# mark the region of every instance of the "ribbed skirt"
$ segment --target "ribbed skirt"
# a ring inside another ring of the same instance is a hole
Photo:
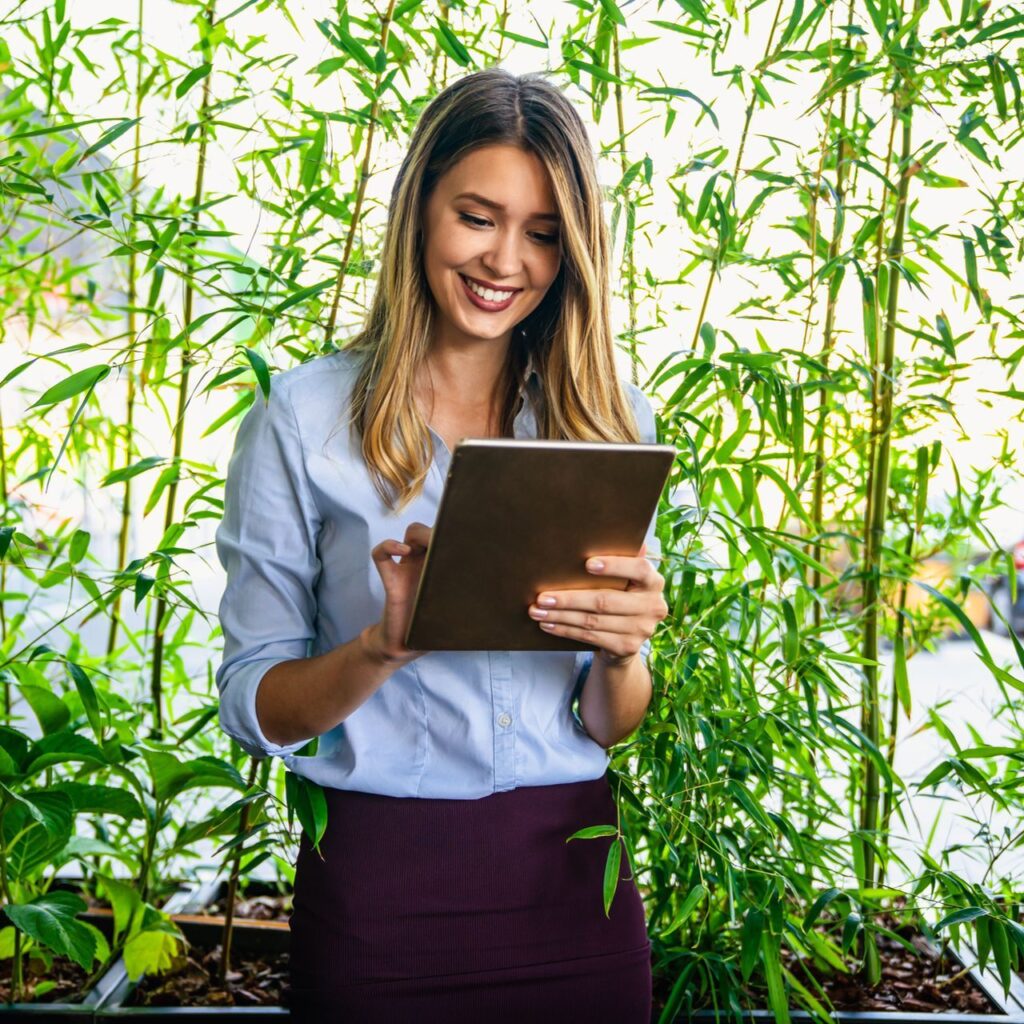
[[[297,861],[291,929],[291,1004],[293,1019],[320,1024],[373,1024],[387,1022],[503,1024],[542,1021],[648,1024],[651,1014],[651,962],[643,904],[624,855],[609,917],[605,916],[602,893],[607,852],[613,836],[565,841],[582,827],[617,823],[616,807],[607,775],[596,780],[508,790],[474,800],[394,797],[327,789],[328,825],[317,855],[303,835]]]

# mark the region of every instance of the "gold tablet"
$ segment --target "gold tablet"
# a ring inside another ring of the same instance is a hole
[[[545,633],[528,614],[528,607],[543,589],[625,589],[628,581],[622,577],[595,575],[585,570],[586,559],[597,554],[637,556],[644,541],[676,453],[672,446],[659,444],[501,439],[462,439],[453,452],[404,643],[415,650],[594,650],[593,645]]]

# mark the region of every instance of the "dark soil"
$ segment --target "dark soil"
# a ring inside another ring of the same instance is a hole
[[[877,936],[882,969],[882,981],[874,988],[869,988],[854,974],[836,974],[818,969],[809,962],[803,968],[788,949],[783,948],[783,957],[788,968],[813,994],[817,994],[816,986],[808,980],[808,974],[817,979],[835,1010],[886,1012],[951,1013],[996,1014],[998,1010],[971,980],[959,963],[948,956],[938,959],[929,951],[925,942],[911,927],[886,925],[910,941],[919,952],[915,955],[886,935]],[[654,980],[654,1004],[659,1013],[663,1009],[674,979],[656,976]],[[765,993],[745,990],[742,1002],[749,1007],[768,1007]]]
[[[288,952],[259,954],[234,952],[232,956],[232,970],[228,972],[227,987],[217,987],[216,978],[220,960],[221,948],[219,944],[211,949],[191,948],[181,968],[169,975],[144,977],[125,1002],[126,1006],[228,1006],[249,1007],[286,1005],[285,996],[288,989]]]
[[[77,964],[63,957],[55,957],[51,967],[47,968],[43,960],[30,957],[22,960],[23,985],[19,1000],[23,1002],[51,1003],[60,1000],[79,1001],[84,994],[83,990],[89,974]],[[13,958],[0,960],[0,1001],[9,1001],[11,992],[11,973]],[[42,984],[44,991],[37,991]],[[49,984],[54,985],[47,990]]]

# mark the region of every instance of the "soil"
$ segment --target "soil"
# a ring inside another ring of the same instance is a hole
[[[20,1002],[52,1003],[59,1000],[78,1001],[84,994],[83,990],[90,975],[77,964],[63,957],[55,957],[49,969],[40,958],[23,958],[23,983]],[[0,960],[0,1001],[6,1002],[10,997],[11,990],[10,979],[13,960],[9,958]],[[36,989],[42,982],[55,983],[48,991],[37,993]]]
[[[797,958],[787,949],[783,949],[783,957],[792,973],[815,994],[815,986],[808,982],[808,972],[819,982],[836,1010],[890,1012],[998,1014],[998,1010],[968,976],[959,963],[948,956],[937,958],[931,953],[922,937],[912,928],[904,926],[893,927],[888,921],[887,926],[912,943],[919,953],[913,954],[888,936],[877,936],[882,969],[882,979],[876,987],[870,989],[853,973],[846,975],[819,970],[808,962],[806,969],[798,965]],[[663,1009],[674,979],[656,976],[654,980],[654,1004],[659,1013]],[[766,994],[745,989],[742,1002],[749,1007],[767,1006]]]
[[[211,949],[192,946],[181,968],[169,975],[144,977],[125,1002],[125,1006],[236,1006],[240,1007],[285,1006],[289,981],[287,952],[259,954],[234,952],[232,956],[232,970],[228,972],[227,987],[217,987],[216,978],[222,950],[220,944]]]

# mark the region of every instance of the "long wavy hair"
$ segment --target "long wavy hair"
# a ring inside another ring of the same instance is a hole
[[[548,172],[561,221],[561,262],[558,274],[539,306],[514,327],[506,366],[500,422],[504,436],[511,436],[530,359],[542,386],[537,391],[537,437],[552,439],[638,442],[639,433],[630,402],[617,376],[610,316],[610,243],[593,154],[583,122],[569,100],[539,72],[519,76],[494,68],[470,73],[450,84],[427,105],[418,121],[393,186],[376,289],[366,322],[343,348],[364,354],[351,394],[350,425],[358,431],[364,461],[383,503],[398,511],[419,494],[431,466],[432,446],[428,427],[414,399],[415,383],[429,350],[437,311],[424,269],[422,219],[425,204],[439,178],[473,150],[487,145],[512,144],[536,155]]]

